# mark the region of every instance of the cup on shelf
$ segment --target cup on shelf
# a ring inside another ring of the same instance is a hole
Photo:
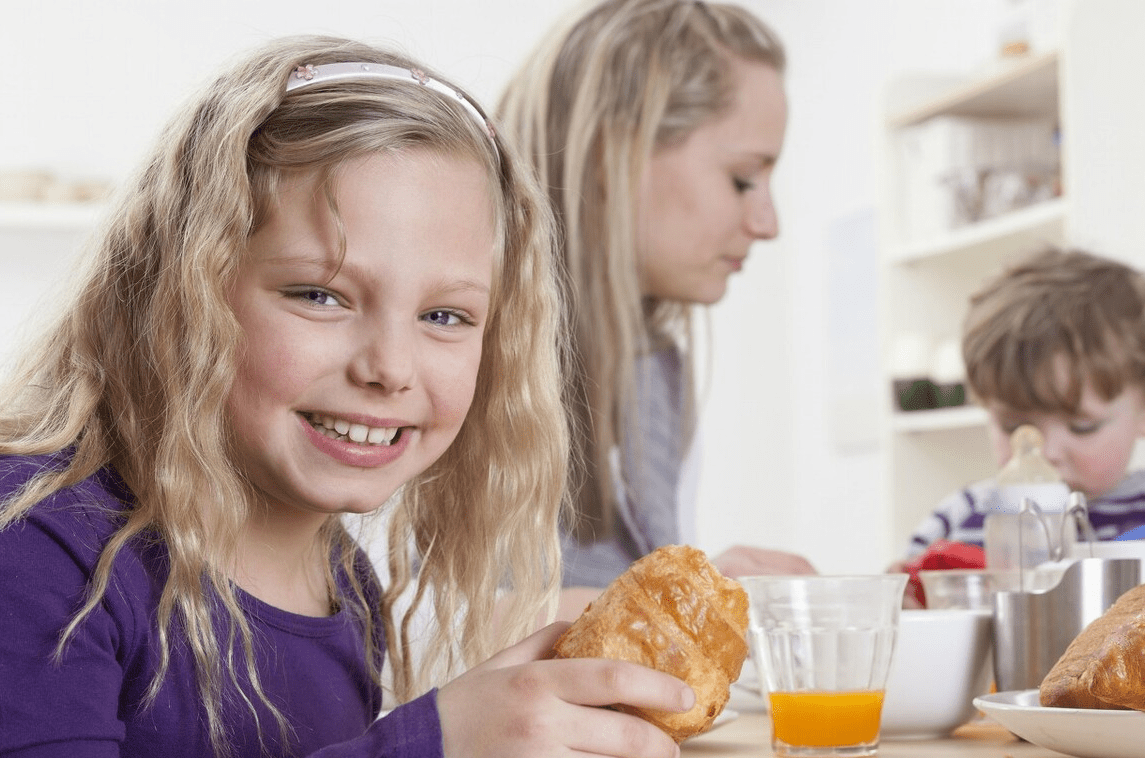
[[[892,346],[890,365],[892,380],[892,390],[896,408],[902,411],[913,411],[937,408],[936,388],[930,377],[931,344],[927,338],[920,334],[907,333],[897,336]]]

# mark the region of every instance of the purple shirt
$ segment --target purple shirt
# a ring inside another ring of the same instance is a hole
[[[74,633],[59,664],[51,659],[60,633],[79,607],[100,553],[134,497],[115,473],[106,469],[36,505],[25,518],[0,532],[0,756],[91,758],[133,757],[200,758],[213,755],[190,654],[181,640],[173,646],[169,668],[155,702],[141,706],[158,664],[157,606],[167,572],[167,553],[162,543],[134,540],[118,554],[103,601]],[[241,590],[235,591],[254,636],[255,664],[267,695],[287,717],[291,731],[284,746],[275,718],[254,698],[264,752],[254,716],[228,681],[221,708],[234,758],[273,756],[442,756],[442,740],[434,690],[377,720],[382,694],[368,677],[360,622],[345,610],[325,619],[298,615],[272,607]],[[65,458],[8,458],[0,458],[0,498],[5,498],[42,467]]]

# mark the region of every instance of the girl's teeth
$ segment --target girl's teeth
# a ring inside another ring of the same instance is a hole
[[[372,428],[362,424],[352,424],[347,421],[324,415],[320,417],[313,417],[313,426],[331,439],[348,439],[356,444],[389,445],[397,434],[397,428]]]

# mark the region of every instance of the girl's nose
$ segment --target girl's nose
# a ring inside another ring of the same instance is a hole
[[[747,206],[745,210],[745,228],[748,235],[754,239],[773,239],[778,236],[779,231],[777,214],[772,198],[770,187],[765,185],[758,189],[747,202]]]
[[[414,343],[413,336],[406,331],[394,326],[382,326],[364,333],[349,366],[349,374],[353,382],[365,387],[374,387],[387,392],[399,392],[412,386],[415,374]]]

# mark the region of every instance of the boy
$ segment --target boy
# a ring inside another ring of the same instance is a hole
[[[1129,266],[1084,252],[1052,250],[1038,254],[1007,270],[972,296],[963,331],[962,347],[969,389],[989,414],[988,430],[999,468],[1011,457],[1010,435],[1019,425],[1032,424],[1043,434],[1043,453],[1070,488],[1086,495],[1092,524],[1099,539],[1108,540],[1145,523],[1145,471],[1128,471],[1136,440],[1145,435],[1145,277]],[[943,500],[913,534],[907,557],[917,556],[939,538],[981,546],[983,519],[997,493],[993,479],[973,484]]]

